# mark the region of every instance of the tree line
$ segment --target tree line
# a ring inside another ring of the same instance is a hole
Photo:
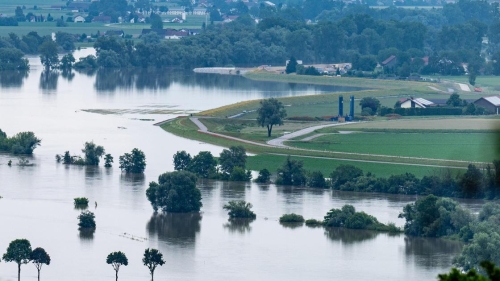
[[[97,145],[92,141],[84,143],[84,148],[81,150],[84,155],[83,157],[76,155],[71,155],[69,151],[64,152],[64,154],[58,154],[54,157],[58,163],[69,165],[77,165],[98,166],[102,157],[105,161],[104,167],[108,168],[112,167],[114,160],[113,156],[110,154],[106,154],[103,146]],[[126,173],[134,173],[138,174],[143,173],[146,167],[146,157],[143,151],[135,148],[129,153],[125,153],[119,157],[119,168]]]
[[[316,24],[307,24],[302,20],[290,19],[278,14],[263,18],[257,25],[249,15],[244,14],[232,23],[208,25],[200,34],[184,38],[176,42],[160,40],[153,35],[147,36],[133,47],[131,42],[102,38],[95,45],[96,49],[104,51],[98,53],[98,57],[102,55],[99,65],[103,67],[128,67],[132,66],[149,67],[182,66],[186,68],[237,65],[243,66],[265,64],[281,65],[292,56],[307,63],[330,63],[343,61],[352,62],[354,70],[372,71],[377,63],[381,63],[392,55],[397,56],[397,63],[384,69],[388,73],[403,74],[407,76],[412,73],[451,75],[464,73],[461,63],[468,63],[470,71],[476,73],[500,74],[500,67],[494,59],[486,63],[484,57],[493,58],[500,55],[497,51],[500,43],[500,38],[497,31],[500,25],[495,5],[484,4],[480,1],[466,2],[459,4],[452,4],[443,11],[456,10],[462,14],[477,11],[477,14],[488,14],[483,18],[470,18],[466,16],[461,20],[432,27],[427,23],[419,21],[419,16],[412,19],[405,17],[399,20],[397,16],[401,9],[388,9],[383,16],[376,17],[378,9],[359,8],[356,13],[347,13],[333,19],[324,19]],[[488,36],[489,40],[487,53],[481,53],[483,36]],[[427,62],[421,58],[429,57]]]

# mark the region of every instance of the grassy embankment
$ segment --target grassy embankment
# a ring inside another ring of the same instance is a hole
[[[311,171],[320,171],[327,175],[333,171],[338,166],[342,164],[347,164],[354,165],[366,171],[370,171],[376,175],[386,177],[395,174],[410,172],[418,176],[423,176],[438,170],[440,170],[432,167],[395,164],[391,164],[391,160],[399,160],[397,159],[380,159],[377,157],[358,157],[352,156],[350,160],[343,157],[334,158],[336,154],[327,155],[323,152],[299,151],[291,151],[287,149],[277,148],[271,148],[248,144],[234,141],[201,133],[197,131],[197,127],[187,118],[178,118],[170,122],[166,123],[161,126],[164,130],[184,138],[192,139],[225,147],[233,145],[242,145],[250,152],[257,154],[256,156],[248,157],[247,165],[249,169],[258,170],[265,168],[274,173],[283,163],[288,155],[294,155],[293,158],[303,161],[305,169]],[[367,161],[383,160],[386,163],[376,163]],[[421,161],[430,164],[438,165],[435,161]],[[209,119],[203,119],[204,122]]]
[[[424,165],[451,166],[465,168],[469,161],[489,162],[494,159],[494,154],[488,151],[494,144],[493,124],[500,120],[492,118],[469,118],[448,116],[441,118],[428,118],[414,117],[406,119],[389,121],[385,118],[379,117],[370,122],[359,124],[350,124],[335,128],[326,128],[310,134],[331,133],[341,130],[355,130],[363,132],[380,132],[377,134],[329,135],[307,142],[290,141],[289,145],[317,151],[294,150],[264,147],[250,144],[244,144],[247,150],[259,155],[249,158],[249,167],[256,170],[266,168],[274,171],[285,161],[285,156],[278,156],[273,154],[290,154],[300,156],[307,170],[319,170],[328,175],[339,164],[351,164],[381,176],[411,172],[419,176],[435,172],[438,168],[428,167]],[[309,96],[300,96],[279,98],[286,106],[288,116],[301,116],[316,117],[334,115],[337,111],[338,95],[343,94],[345,98],[352,94],[358,99],[367,96],[376,96],[384,105],[391,106],[400,98],[411,95],[421,97],[447,99],[448,95],[431,90],[429,86],[444,90],[452,84],[442,84],[400,81],[383,81],[370,79],[348,78],[309,77],[290,75],[276,75],[265,73],[249,73],[248,78],[257,80],[317,84],[322,85],[366,87],[371,89],[352,92],[337,93]],[[200,119],[211,132],[263,143],[268,140],[265,128],[258,127],[255,121],[255,113],[249,113],[234,119],[223,118],[240,113],[244,110],[250,111],[258,108],[259,100],[238,103],[202,112],[202,116],[223,117]],[[166,130],[181,136],[227,147],[231,145],[240,144],[234,141],[199,133],[196,126],[186,117],[161,126]],[[318,125],[322,122],[286,122],[284,126],[276,127],[273,131],[273,137],[314,125]],[[474,93],[462,93],[463,99],[479,95]],[[411,164],[416,166],[392,164],[391,163]],[[348,105],[344,105],[344,112],[348,111]],[[369,161],[379,161],[383,163],[374,163]],[[357,114],[361,110],[356,108]]]

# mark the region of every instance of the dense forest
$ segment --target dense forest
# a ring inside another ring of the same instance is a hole
[[[143,36],[139,42],[119,38],[99,37],[95,44],[98,66],[111,68],[124,67],[161,67],[177,66],[188,68],[198,67],[229,66],[282,65],[292,56],[306,64],[348,62],[352,63],[353,70],[373,71],[377,63],[383,64],[390,56],[395,56],[396,60],[384,68],[384,73],[408,76],[412,73],[450,75],[458,75],[467,72],[474,75],[489,74],[500,75],[500,14],[497,3],[490,4],[485,1],[461,0],[457,3],[445,4],[442,9],[406,9],[394,7],[380,9],[358,4],[349,5],[339,1],[290,1],[299,3],[272,7],[261,5],[259,9],[246,9],[238,2],[231,4],[216,3],[209,11],[212,19],[224,13],[235,13],[240,16],[231,23],[213,23],[203,26],[200,34],[185,37],[180,40],[163,40],[153,32]],[[16,48],[25,53],[37,53],[41,40],[33,32],[20,38],[13,34],[0,40],[0,48]],[[80,35],[66,36],[59,34],[57,42],[60,50],[71,50]],[[100,7],[92,6],[99,11]]]

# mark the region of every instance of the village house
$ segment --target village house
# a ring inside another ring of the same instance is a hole
[[[95,16],[92,20],[93,24],[95,22],[100,23],[104,23],[106,24],[111,23],[111,17],[107,16]]]
[[[491,96],[489,97],[482,97],[475,101],[474,102],[475,105],[478,106],[485,108],[487,112],[499,115],[500,109],[499,111],[500,105],[500,96]]]
[[[400,107],[403,108],[425,108],[433,106],[435,106],[434,102],[422,98],[418,98],[414,99],[413,97],[411,97],[406,99],[402,99],[398,102],[400,102]]]

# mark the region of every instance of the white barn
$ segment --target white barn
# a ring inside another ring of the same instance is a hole
[[[421,98],[415,98],[417,99],[411,98],[409,98],[404,101],[401,102],[401,108],[426,108],[430,106],[434,105],[434,103],[428,100]]]

